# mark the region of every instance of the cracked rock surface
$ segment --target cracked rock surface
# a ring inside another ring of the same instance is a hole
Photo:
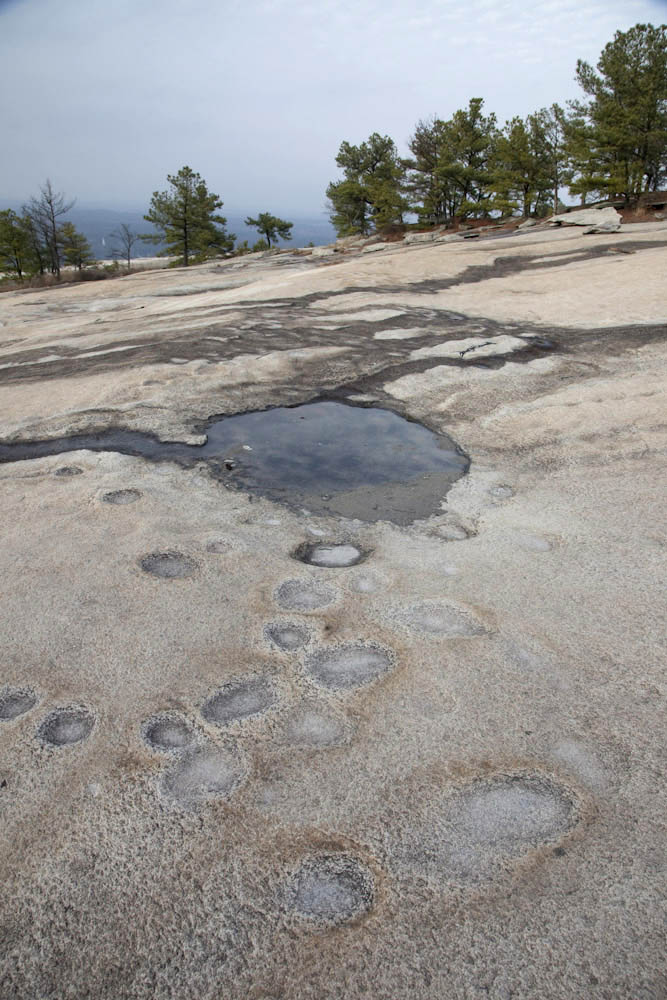
[[[659,1000],[665,995],[663,730],[667,275],[667,225],[646,223],[595,236],[571,226],[504,238],[349,247],[325,255],[290,252],[138,274],[107,282],[0,294],[0,649],[0,996],[5,1000],[307,1000],[488,1000]],[[318,513],[233,488],[203,461],[184,465],[111,451],[78,450],[17,461],[2,446],[115,430],[151,434],[160,441],[202,444],[210,417],[306,403],[318,398],[384,408],[452,438],[472,462],[425,516],[410,517],[414,486],[396,486],[403,522]]]

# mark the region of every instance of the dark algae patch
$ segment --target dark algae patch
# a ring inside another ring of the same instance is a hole
[[[353,406],[342,402],[320,401],[293,407],[280,407],[216,419],[206,427],[207,443],[196,446],[175,442],[161,442],[147,434],[118,430],[31,443],[0,444],[0,463],[34,458],[83,449],[134,454],[155,461],[171,461],[187,466],[206,460],[215,476],[232,487],[319,514],[356,518],[367,521],[389,520],[402,525],[435,512],[450,486],[469,469],[469,460],[451,439],[386,409]]]

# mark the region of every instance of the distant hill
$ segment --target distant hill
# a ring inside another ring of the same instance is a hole
[[[143,220],[143,212],[135,210],[90,209],[75,205],[66,216],[89,240],[93,253],[97,259],[109,259],[112,255],[112,241],[109,236],[118,226],[124,223],[138,233],[152,232],[152,227]],[[304,246],[311,242],[315,245],[327,244],[335,239],[335,232],[326,215],[318,217],[300,218],[291,217],[293,238],[289,243],[281,242],[282,246]],[[236,234],[237,244],[245,240],[252,246],[259,237],[257,230],[247,228],[243,222],[244,216],[231,215],[227,216],[227,230]],[[156,254],[160,248],[151,243],[138,242],[133,249],[134,257],[150,257]],[[11,208],[20,212],[20,204],[0,202],[0,209]]]

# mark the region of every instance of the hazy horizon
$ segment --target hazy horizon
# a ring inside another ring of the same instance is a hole
[[[47,179],[85,208],[146,210],[153,191],[167,187],[166,177],[187,163],[224,201],[223,215],[244,215],[267,211],[288,218],[324,217],[326,184],[339,176],[334,160],[342,140],[358,143],[374,131],[393,136],[402,154],[418,120],[436,114],[445,119],[476,95],[502,120],[580,95],[574,77],[577,57],[594,63],[613,34],[643,20],[660,24],[667,13],[667,0],[538,0],[528,7],[522,0],[471,0],[464,6],[449,0],[414,0],[409,6],[399,0],[228,0],[223,6],[208,0],[159,0],[76,3],[64,0],[55,8],[45,0],[0,0],[0,79],[12,102],[5,102],[1,120],[7,152],[0,167],[0,196],[6,202],[24,202]]]

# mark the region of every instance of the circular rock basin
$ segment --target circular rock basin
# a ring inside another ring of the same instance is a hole
[[[288,623],[268,623],[264,629],[264,634],[267,639],[280,649],[286,652],[293,652],[306,646],[310,639],[310,631],[304,626],[298,624]]]
[[[261,714],[278,701],[278,695],[271,681],[263,677],[251,677],[228,683],[204,703],[200,712],[205,720],[220,727],[248,717]]]
[[[572,827],[576,819],[575,806],[566,791],[544,776],[530,775],[501,775],[486,780],[479,779],[449,794],[435,787],[432,795],[422,796],[409,823],[389,834],[391,839],[397,838],[397,855],[400,860],[435,878],[474,881],[491,876],[505,869],[509,862],[545,845],[558,842]]]
[[[331,544],[318,543],[314,544],[305,544],[296,549],[294,553],[294,558],[311,565],[329,568],[342,568],[356,565],[366,557],[366,553],[350,543],[341,543]]]
[[[83,469],[76,466],[63,466],[57,468],[54,472],[54,476],[61,478],[69,478],[83,474]]]
[[[346,922],[370,910],[374,900],[374,881],[368,868],[355,858],[345,854],[315,856],[304,860],[294,875],[286,894],[289,908],[303,918],[327,924],[337,924]]]
[[[348,643],[326,649],[318,649],[305,659],[305,669],[319,685],[334,689],[350,689],[367,684],[389,672],[393,666],[393,657],[388,651],[376,645],[360,643]]]
[[[187,809],[195,808],[208,799],[217,798],[225,799],[230,797],[242,781],[246,772],[241,758],[234,750],[227,748],[207,748],[186,752],[163,776],[160,788],[162,795],[173,803]]]
[[[32,690],[25,688],[16,688],[8,686],[0,690],[0,721],[10,721],[27,712],[36,704],[37,698],[35,694]]]
[[[162,552],[150,553],[140,559],[140,566],[144,572],[157,577],[167,579],[179,579],[193,576],[199,566],[193,559],[175,550],[169,550]]]
[[[291,746],[321,748],[339,745],[345,742],[347,735],[347,729],[343,721],[314,705],[302,705],[293,710],[286,722],[284,734],[286,742]]]
[[[125,505],[133,503],[142,497],[142,493],[136,489],[130,488],[107,492],[102,497],[102,501],[115,505]]]
[[[54,746],[61,747],[81,742],[88,738],[95,724],[95,717],[87,708],[77,706],[56,709],[42,721],[37,732],[38,737],[42,742]]]
[[[274,595],[277,603],[286,610],[293,611],[311,611],[331,604],[335,598],[334,590],[321,583],[310,580],[293,579],[285,581],[277,588]]]
[[[485,626],[470,612],[449,603],[433,601],[424,601],[416,604],[398,609],[396,615],[398,622],[411,630],[428,636],[450,638],[476,637],[486,634]]]
[[[142,727],[142,735],[147,744],[155,749],[163,751],[178,751],[186,748],[194,742],[195,736],[193,728],[186,719],[179,715],[166,713],[154,716],[146,721]]]

